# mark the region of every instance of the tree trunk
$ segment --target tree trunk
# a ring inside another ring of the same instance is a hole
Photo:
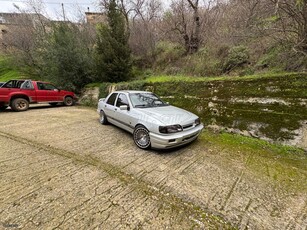
[[[198,9],[199,8],[198,6],[199,0],[197,0],[194,2],[191,0],[187,0],[192,8],[193,10],[193,18],[194,22],[193,23],[193,27],[194,27],[192,31],[191,37],[189,40],[189,44],[188,48],[187,53],[191,54],[195,53],[199,50],[200,42],[200,19]]]
[[[301,49],[305,52],[307,52],[307,2],[304,2],[302,6],[302,22],[301,27],[299,33],[299,42]]]

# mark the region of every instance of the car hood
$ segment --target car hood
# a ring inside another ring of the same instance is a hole
[[[160,122],[164,125],[168,125],[181,124],[179,125],[187,124],[194,121],[194,120],[198,118],[196,115],[183,109],[173,106],[164,106],[162,107],[144,108],[140,108],[139,111],[144,114]]]

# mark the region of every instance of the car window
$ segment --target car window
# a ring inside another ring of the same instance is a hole
[[[113,93],[108,99],[106,103],[110,105],[114,105],[115,104],[116,96],[117,98],[117,93]]]
[[[56,90],[57,88],[53,85],[48,83],[44,83],[44,86],[45,90]]]
[[[32,82],[28,80],[27,80],[23,83],[22,84],[20,88],[23,89],[34,89]]]
[[[38,91],[39,90],[46,90],[44,88],[44,84],[39,82],[37,82]]]
[[[118,107],[123,106],[121,105],[125,105],[129,106],[129,103],[126,95],[124,94],[120,94],[117,100],[116,105]]]
[[[58,89],[56,87],[51,84],[47,83],[45,83],[37,82],[38,89],[41,90],[53,90]]]

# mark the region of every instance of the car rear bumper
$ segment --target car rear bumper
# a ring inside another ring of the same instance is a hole
[[[163,135],[154,133],[150,133],[151,146],[152,148],[161,149],[167,149],[177,147],[183,145],[184,145],[193,141],[197,138],[204,127],[202,123],[192,129],[178,133],[176,133],[168,135]]]

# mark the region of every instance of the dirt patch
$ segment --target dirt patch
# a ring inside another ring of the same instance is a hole
[[[241,229],[249,228],[258,229],[304,229],[307,225],[306,217],[307,209],[306,184],[299,189],[288,187],[284,188],[281,183],[276,183],[269,178],[263,177],[249,167],[255,158],[249,153],[233,154],[227,150],[207,148],[200,140],[186,147],[167,152],[147,151],[140,150],[134,145],[131,135],[111,125],[101,126],[98,120],[98,116],[94,110],[81,107],[62,107],[52,108],[44,106],[33,108],[24,113],[13,113],[8,110],[0,114],[1,119],[0,134],[1,157],[0,164],[0,222],[4,228],[21,227],[26,229],[59,227],[64,228],[153,228],[157,229],[166,228],[180,229],[193,228],[205,228],[209,229],[237,227]],[[305,170],[299,172],[304,182],[307,178]],[[268,175],[271,172],[268,165]]]

